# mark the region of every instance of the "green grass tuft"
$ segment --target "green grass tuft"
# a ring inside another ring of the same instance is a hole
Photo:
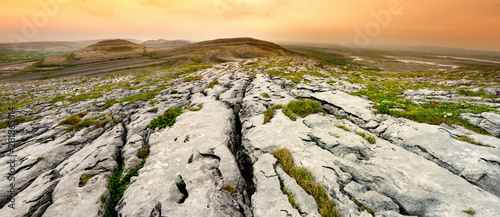
[[[161,129],[165,128],[174,124],[176,120],[177,119],[175,118],[181,114],[183,109],[181,108],[170,108],[166,110],[165,113],[154,119],[150,122],[147,127],[151,129],[154,129],[158,127]]]
[[[295,101],[292,101],[288,103],[286,107],[283,108],[283,113],[287,116],[293,121],[295,121],[297,116],[303,118],[310,114],[319,113],[324,111],[321,107],[321,106],[318,102],[311,100],[299,100]]]
[[[471,138],[466,136],[461,136],[457,138],[457,140],[470,143],[471,144],[487,147],[491,147],[489,145],[483,144],[479,142],[477,142]]]
[[[329,198],[328,192],[324,189],[322,185],[315,183],[314,179],[309,171],[302,167],[296,167],[294,163],[293,159],[290,153],[286,148],[282,148],[271,153],[275,157],[276,157],[286,173],[295,179],[300,186],[309,194],[313,196],[318,206],[318,210],[321,216],[325,217],[340,216],[337,209],[334,201]]]
[[[231,184],[227,184],[221,189],[229,193],[233,196],[236,192],[238,192],[236,188],[232,185]]]
[[[218,79],[214,80],[208,84],[207,88],[213,88],[214,86],[219,84],[218,80],[216,80]]]
[[[263,93],[261,96],[265,98],[270,98],[269,94],[267,93]]]
[[[342,125],[338,125],[337,127],[344,130],[349,132],[350,131],[346,126]]]
[[[89,180],[95,175],[91,174],[83,174],[80,178],[79,187],[81,187],[85,186],[85,185],[88,181]]]
[[[470,215],[475,215],[476,212],[474,212],[476,211],[470,208],[468,210],[464,210],[463,212]]]
[[[278,104],[279,105],[275,105],[270,108],[266,109],[266,111],[264,113],[264,120],[263,124],[265,124],[269,122],[270,122],[270,121],[274,116],[274,110],[278,109],[282,109],[283,107],[282,105]]]
[[[184,82],[189,82],[203,79],[203,77],[201,76],[189,76],[184,78]]]

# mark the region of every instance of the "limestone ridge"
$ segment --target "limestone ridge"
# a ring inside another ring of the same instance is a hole
[[[223,39],[205,43],[189,44],[158,55],[183,62],[182,56],[215,46],[226,51],[208,51],[202,55],[220,58],[225,61],[238,56],[238,60],[210,65],[200,63],[149,72],[99,75],[83,77],[66,77],[38,81],[4,82],[0,84],[4,94],[22,93],[28,89],[33,96],[44,100],[31,103],[18,109],[16,115],[32,118],[15,126],[18,136],[14,152],[17,156],[15,210],[8,207],[10,198],[7,191],[0,191],[0,216],[69,216],[120,216],[124,217],[149,216],[273,216],[320,216],[317,202],[277,161],[272,152],[285,147],[290,152],[297,167],[304,167],[324,189],[330,199],[334,200],[341,216],[388,216],[466,216],[463,210],[474,209],[476,216],[495,217],[500,209],[500,139],[472,132],[458,126],[432,125],[375,113],[369,100],[348,93],[362,89],[363,85],[348,82],[330,75],[343,72],[334,66],[322,66],[320,62],[285,50],[274,44],[251,39]],[[283,111],[289,102],[305,99],[318,101],[325,113],[312,114],[292,121]],[[0,189],[8,189],[11,182],[6,178],[9,171],[6,129],[0,132]],[[175,118],[174,123],[162,129],[150,123],[170,109],[184,108]],[[479,146],[455,139],[464,134],[490,147]],[[275,110],[269,122],[263,124],[265,110],[279,104],[284,106]],[[484,119],[496,120],[483,114]],[[292,192],[288,196],[283,189]]]

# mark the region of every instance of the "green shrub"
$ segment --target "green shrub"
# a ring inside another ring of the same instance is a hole
[[[183,109],[181,108],[170,108],[166,110],[165,113],[154,119],[150,122],[147,127],[151,129],[154,129],[158,127],[161,129],[165,128],[174,124],[176,120],[177,119],[175,118],[181,114]]]
[[[321,107],[321,106],[318,102],[311,100],[298,100],[296,101],[292,101],[288,103],[286,107],[283,108],[283,113],[287,116],[293,121],[295,121],[297,116],[304,118],[305,117],[310,114],[319,113],[324,111]]]

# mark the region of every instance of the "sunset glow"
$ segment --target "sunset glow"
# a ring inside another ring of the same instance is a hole
[[[184,39],[194,41],[200,41],[209,39],[246,36],[278,42],[316,42],[357,44],[362,45],[383,44],[437,46],[487,50],[500,50],[500,2],[493,0],[479,0],[475,1],[457,0],[452,1],[410,0],[315,0],[311,1],[297,0],[184,0],[180,1],[148,0],[34,0],[12,1],[1,0],[2,7],[0,9],[1,42],[20,41],[60,41],[117,38],[130,38],[142,40],[155,39]]]

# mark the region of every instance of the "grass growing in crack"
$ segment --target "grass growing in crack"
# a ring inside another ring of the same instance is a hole
[[[189,82],[203,79],[203,77],[201,76],[189,76],[184,78],[184,82]]]
[[[153,98],[155,98],[153,97],[159,93],[159,90],[152,90],[154,91],[149,91],[141,93],[140,94],[127,97],[126,97],[121,100],[122,104],[123,102],[127,102],[134,103],[140,100],[146,102]]]
[[[188,142],[190,138],[190,135],[186,135],[185,140],[184,138],[184,143]]]
[[[300,82],[303,78],[303,76],[307,74],[310,75],[318,77],[328,77],[320,73],[313,71],[309,71],[289,72],[273,70],[270,70],[272,71],[266,71],[271,77],[276,76],[291,80],[294,82]]]
[[[147,112],[154,113],[155,113],[159,110],[157,109],[159,108],[155,107],[154,108],[147,110]]]
[[[280,182],[280,188],[283,194],[287,195],[288,200],[292,207],[300,212],[300,208],[298,204],[296,203],[295,198],[296,195],[294,194],[286,188],[285,187],[282,179],[278,177]]]
[[[176,94],[180,92],[177,90],[171,90],[170,94]]]
[[[376,140],[376,137],[372,135],[373,136],[365,137],[365,139],[368,139],[366,140],[372,144],[375,144]]]
[[[346,126],[342,125],[338,125],[337,127],[344,130],[349,132],[350,131]]]
[[[475,213],[475,210],[474,210],[470,208],[470,209],[462,211],[465,213],[471,215],[475,215],[476,211]]]
[[[89,180],[95,175],[91,174],[83,174],[80,178],[79,187],[81,187],[85,186],[85,185],[88,181]]]
[[[267,93],[263,93],[261,96],[265,98],[270,98],[269,94]]]
[[[192,154],[188,160],[188,164],[192,163],[193,159],[193,155]]]
[[[266,109],[266,111],[264,113],[264,120],[263,124],[265,124],[269,122],[270,122],[270,121],[274,116],[274,110],[278,109],[282,109],[283,107],[282,105],[278,104],[279,105],[275,105],[270,108]]]
[[[67,119],[66,119],[59,123],[59,125],[63,125],[60,123],[66,124],[70,124],[71,126],[65,130],[67,131],[65,132],[70,132],[76,129],[78,131],[84,128],[90,127],[91,126],[95,126],[96,128],[100,128],[105,127],[107,123],[114,122],[116,125],[120,121],[109,114],[102,114],[98,116],[89,118],[85,118],[84,120],[79,120],[87,113],[83,112],[85,113],[80,113],[76,115],[72,116]],[[112,117],[107,117],[103,119],[101,119],[107,115],[109,115]],[[74,122],[78,120],[77,124]]]
[[[146,146],[142,147],[142,148],[138,150],[137,157],[143,159],[147,157],[148,155],[149,157],[150,151],[150,146]]]
[[[233,196],[236,192],[238,192],[236,188],[232,185],[231,184],[227,184],[221,189],[229,193]]]
[[[201,104],[197,105],[197,108],[196,108],[189,106],[185,106],[184,108],[190,111],[199,111],[203,108],[203,104]]]
[[[321,107],[321,106],[318,102],[311,100],[295,100],[297,101],[292,101],[287,104],[283,109],[282,112],[287,116],[293,121],[295,121],[297,117],[298,116],[302,118],[306,117],[307,115],[317,113],[324,112],[324,111]]]
[[[337,209],[334,201],[329,198],[328,192],[324,189],[322,185],[315,183],[314,179],[309,171],[302,167],[296,167],[294,163],[293,159],[290,153],[286,148],[282,148],[271,153],[275,157],[276,157],[286,173],[295,179],[300,186],[309,194],[313,196],[318,206],[318,210],[322,217],[340,216]]]
[[[376,137],[372,135],[373,136],[367,136],[365,133],[361,132],[356,132],[356,134],[362,137],[372,144],[374,144],[376,140]],[[344,126],[345,127],[341,129],[343,129],[346,130],[344,128],[346,127]],[[338,126],[340,128],[342,127]]]
[[[483,144],[479,142],[477,142],[471,138],[466,136],[461,136],[457,138],[457,140],[470,143],[471,144],[487,147],[491,147],[489,145]]]
[[[154,129],[158,127],[161,129],[165,128],[172,125],[176,122],[176,117],[180,115],[181,114],[183,109],[181,108],[169,108],[163,114],[158,117],[154,119],[150,122],[147,127],[151,129]]]
[[[32,116],[28,117],[16,117],[13,121],[11,120],[6,120],[2,122],[0,122],[0,129],[6,128],[10,125],[16,125],[22,123],[28,122],[31,121],[36,120],[35,116]]]
[[[219,81],[216,79],[214,80],[208,84],[207,88],[213,88],[214,86],[219,84]]]
[[[369,208],[368,208],[358,201],[359,200],[353,199],[353,201],[362,211],[366,211],[373,216],[375,216],[375,211]]]
[[[105,205],[106,209],[105,212],[104,217],[114,217],[118,216],[115,208],[123,196],[125,190],[130,183],[130,179],[134,176],[138,176],[138,171],[143,168],[148,156],[145,156],[139,165],[132,169],[121,179],[122,175],[124,171],[124,166],[123,162],[110,176],[108,174],[107,186],[110,195],[108,200],[105,199]],[[101,196],[101,202],[103,199]]]
[[[438,125],[444,123],[450,125],[456,124],[478,133],[489,135],[486,131],[469,123],[468,121],[460,117],[460,113],[470,113],[479,114],[484,112],[495,111],[493,108],[486,106],[476,104],[472,102],[460,101],[462,102],[450,102],[428,101],[418,105],[402,96],[405,90],[412,89],[423,89],[437,86],[428,82],[412,83],[405,80],[399,81],[395,79],[382,82],[378,82],[384,87],[380,88],[376,83],[364,83],[368,88],[351,94],[354,95],[365,95],[370,100],[375,102],[374,107],[378,113],[387,114],[396,117],[403,117],[417,122]]]
[[[75,115],[73,115],[59,122],[59,125],[64,125],[68,124],[70,125],[74,125],[80,122],[81,118],[85,116],[89,112],[82,112]]]

